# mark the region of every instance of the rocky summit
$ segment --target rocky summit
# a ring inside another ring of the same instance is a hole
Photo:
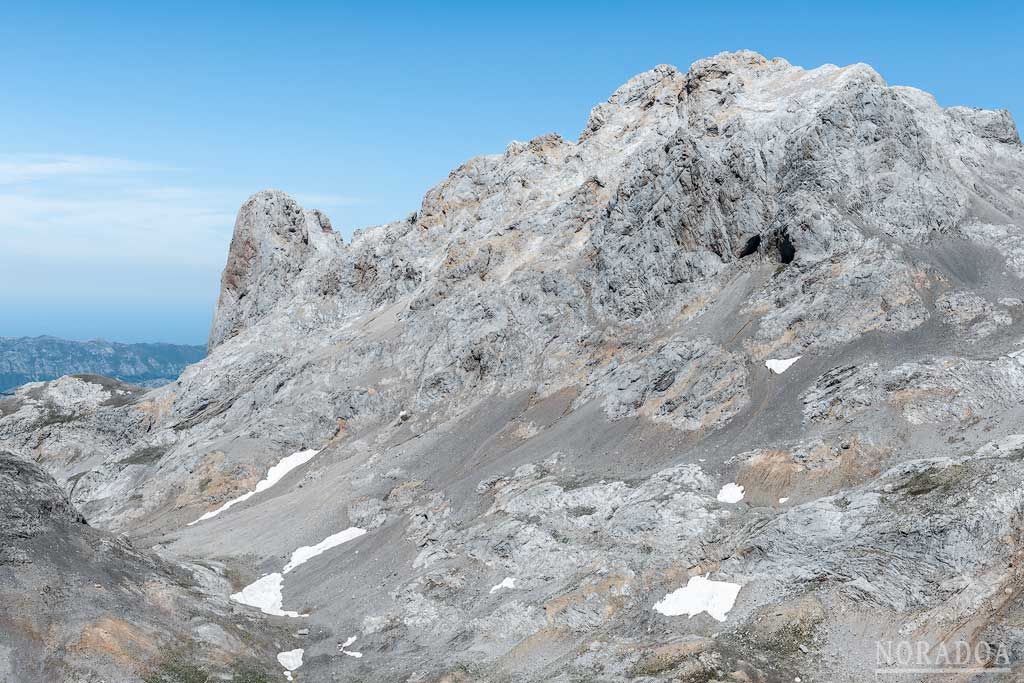
[[[0,403],[0,591],[0,677],[18,681],[734,681],[862,681],[900,670],[900,680],[1014,679],[1024,671],[1024,152],[1009,113],[939,105],[927,92],[889,85],[868,65],[803,69],[746,51],[699,60],[686,72],[662,65],[633,78],[591,111],[578,141],[549,134],[467,162],[428,192],[415,215],[341,239],[326,216],[275,190],[252,195],[238,214],[205,358],[168,385],[147,390],[85,375],[30,385]]]

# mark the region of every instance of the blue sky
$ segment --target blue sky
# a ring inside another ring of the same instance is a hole
[[[1019,2],[763,3],[603,3],[594,1],[554,3],[191,3],[0,3],[0,336],[51,334],[71,338],[204,343],[235,212],[248,195],[264,187],[283,188],[308,206],[323,208],[342,232],[404,216],[417,207],[424,192],[463,160],[550,131],[575,138],[592,107],[634,74],[664,62],[685,68],[697,58],[744,47],[806,67],[867,61],[892,84],[911,85],[933,92],[941,103],[1009,109],[1018,121],[1024,116],[1024,10]]]

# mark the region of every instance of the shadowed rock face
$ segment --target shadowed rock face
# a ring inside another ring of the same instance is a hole
[[[278,651],[305,650],[298,680],[794,680],[858,680],[878,666],[876,641],[921,640],[931,646],[1000,641],[1016,659],[1024,650],[1018,624],[1021,423],[1024,418],[1024,248],[1024,149],[1006,112],[940,108],[925,92],[889,86],[866,65],[805,70],[744,51],[701,60],[685,72],[664,65],[633,78],[592,111],[577,142],[546,135],[467,162],[428,192],[415,216],[358,233],[346,245],[323,217],[275,190],[255,194],[239,212],[210,339],[210,355],[170,385],[141,394],[73,377],[23,390],[0,404],[0,443],[50,470],[93,526],[117,530],[174,556],[224,560],[242,583],[281,573],[283,610],[302,613],[307,634],[279,638]],[[741,587],[725,618],[665,616],[652,605],[702,575]],[[322,449],[298,469],[213,518],[187,525],[254,488],[283,457],[304,449]],[[282,574],[294,554],[350,527],[368,532]],[[764,363],[800,357],[779,375]]]
[[[0,653],[0,676],[3,680],[81,682],[103,680],[136,680],[143,675],[158,675],[170,665],[166,653],[183,658],[195,671],[227,669],[230,663],[257,661],[273,652],[244,620],[234,619],[221,593],[231,586],[216,563],[207,566],[172,563],[154,553],[136,549],[126,538],[90,528],[52,477],[37,465],[0,449]]]
[[[65,493],[47,473],[38,466],[18,458],[4,451],[0,456],[0,482],[4,495],[0,503],[0,513],[5,521],[1,532],[6,543],[0,551],[6,555],[14,552],[13,539],[32,539],[54,524],[63,523],[85,524],[85,520],[69,502]],[[4,557],[7,563],[13,560],[13,555]]]

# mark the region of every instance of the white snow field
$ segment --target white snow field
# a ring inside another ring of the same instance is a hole
[[[357,527],[351,527],[330,536],[313,546],[304,546],[297,549],[292,553],[290,561],[284,567],[282,572],[286,574],[311,559],[337,546],[364,535],[367,530]]]
[[[282,652],[277,655],[277,660],[286,670],[285,675],[288,680],[293,680],[292,672],[301,667],[303,662],[304,649],[300,648],[289,651]]]
[[[717,501],[732,504],[736,503],[743,499],[744,495],[744,487],[735,483],[728,483],[723,486],[716,497]]]
[[[246,587],[241,591],[230,596],[236,602],[257,608],[266,614],[277,616],[300,617],[306,616],[293,611],[282,610],[283,600],[282,591],[284,582],[283,575],[332,548],[366,534],[366,529],[351,527],[329,537],[314,546],[303,546],[293,552],[290,560],[280,573],[275,572],[264,576]]]
[[[775,374],[781,374],[803,356],[797,356],[785,360],[776,359],[769,359],[765,361],[765,366]]]
[[[249,499],[257,493],[267,490],[276,484],[291,471],[307,462],[321,451],[310,449],[296,452],[286,457],[270,468],[264,478],[256,484],[255,489],[228,501],[218,508],[203,515],[186,526],[192,526],[198,523],[215,517],[235,505]]]
[[[516,579],[511,577],[506,577],[498,584],[494,586],[490,589],[489,593],[492,594],[502,589],[514,589]]]
[[[273,573],[262,577],[253,583],[247,586],[241,591],[230,596],[233,601],[260,609],[263,613],[275,616],[298,617],[305,616],[293,611],[286,611],[282,609],[283,599],[282,593],[283,577],[281,573]]]
[[[734,583],[710,580],[701,576],[695,576],[690,578],[686,586],[669,593],[653,606],[655,610],[666,616],[677,616],[685,614],[692,617],[702,612],[706,612],[717,621],[725,621],[727,613],[732,609],[741,586]]]

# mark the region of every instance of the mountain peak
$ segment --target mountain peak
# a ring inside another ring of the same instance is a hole
[[[907,624],[968,624],[968,638],[1013,635],[1020,618],[1006,598],[1019,583],[1024,365],[1024,152],[1008,115],[965,108],[944,109],[919,89],[890,86],[868,65],[803,69],[747,51],[698,60],[686,73],[664,65],[639,74],[594,109],[579,141],[547,134],[465,162],[425,194],[419,213],[339,239],[324,216],[273,190],[255,194],[238,212],[207,356],[170,385],[142,393],[83,376],[30,387],[0,402],[0,448],[29,455],[65,484],[89,524],[158,542],[170,556],[213,560],[215,579],[240,578],[220,599],[257,607],[243,617],[279,645],[264,657],[299,669],[303,680],[602,680],[701,678],[863,680],[863,652],[875,652],[878,638],[904,638]],[[309,629],[292,634],[261,622],[300,616]],[[839,642],[827,658],[804,657],[804,649]]]
[[[338,240],[326,215],[317,210],[305,210],[292,198],[280,190],[263,190],[252,195],[239,210],[221,282],[221,289],[210,333],[209,346],[211,350],[252,321],[260,318],[287,294],[294,281],[305,268],[310,257],[320,250],[337,244]]]

